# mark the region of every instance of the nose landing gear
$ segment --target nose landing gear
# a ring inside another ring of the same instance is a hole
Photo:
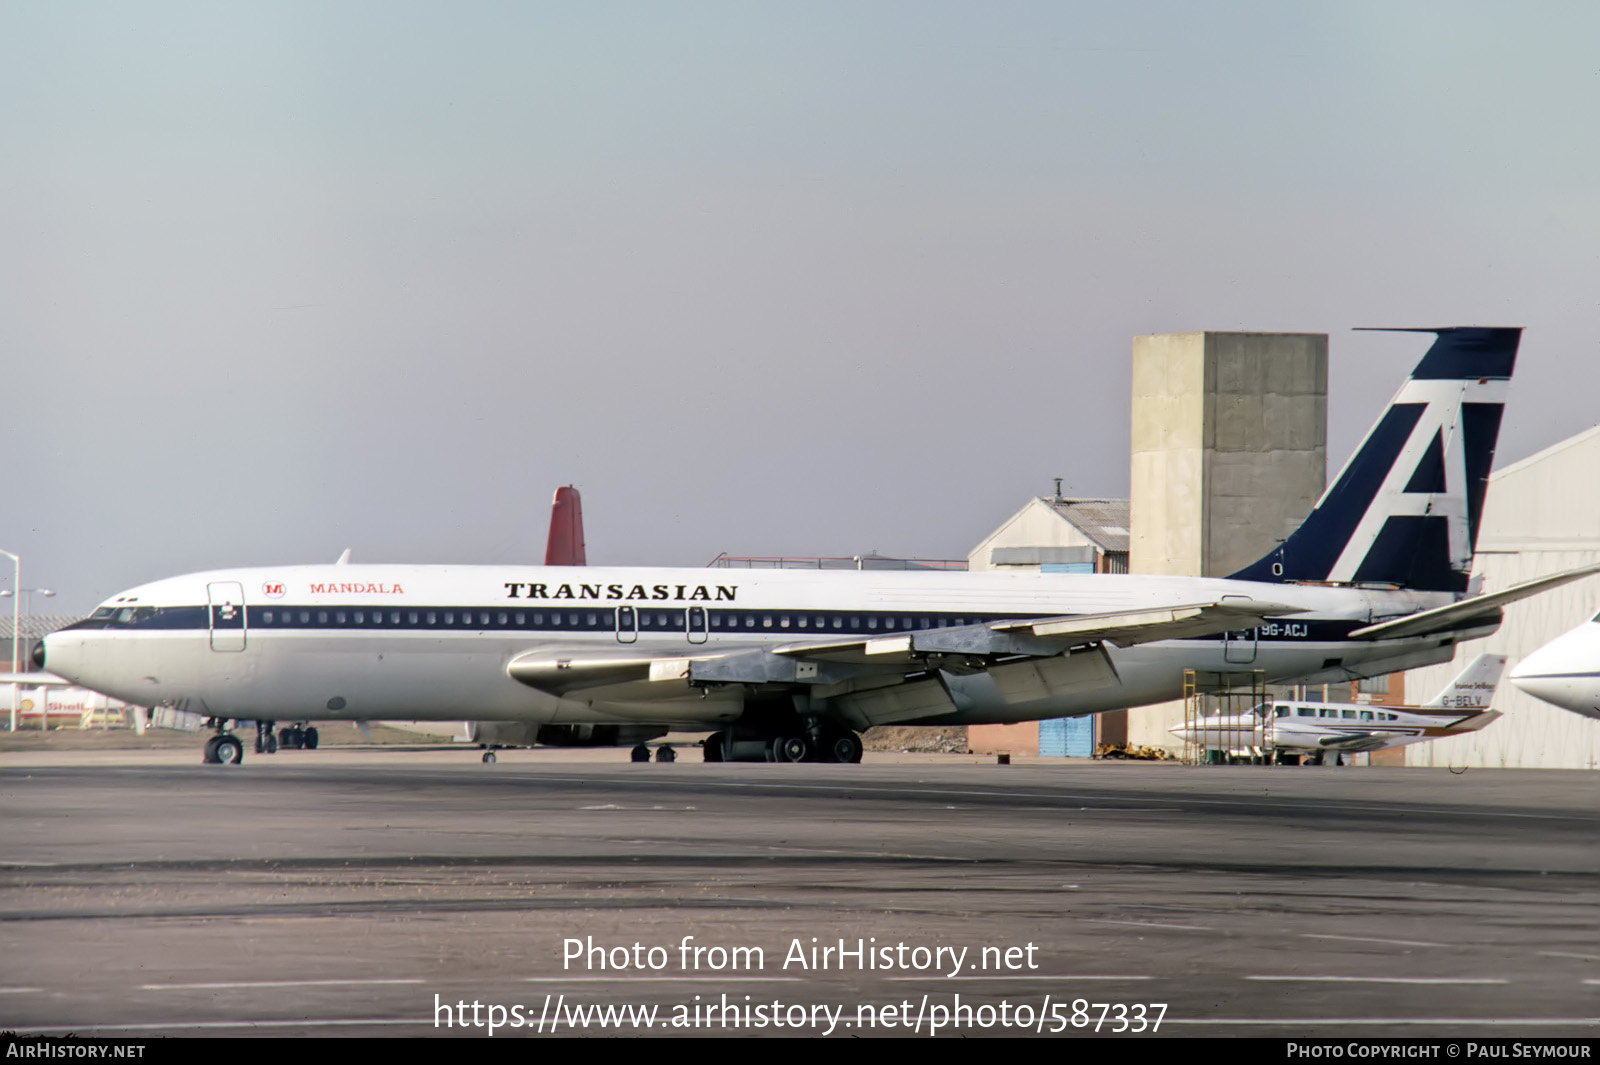
[[[231,733],[220,731],[217,735],[212,736],[205,745],[203,760],[205,764],[214,764],[241,765],[244,751],[242,742]]]

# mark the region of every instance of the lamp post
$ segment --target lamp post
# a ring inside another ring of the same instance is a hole
[[[20,602],[14,597],[13,608],[12,655],[11,672],[14,678],[19,671],[18,644],[20,633]],[[17,728],[19,681],[13,679],[10,715],[10,731],[15,732]],[[15,569],[14,582],[16,588],[20,588],[20,557],[1,548],[0,553],[13,560]]]
[[[18,611],[20,607],[18,592],[27,596],[27,615],[31,618],[31,595],[36,593],[49,597],[56,595],[54,590],[46,588],[20,588],[20,560],[15,556],[0,549],[0,553],[6,554],[16,562],[17,569],[16,576],[18,588],[0,591],[0,598],[12,597],[14,608],[12,650],[12,673],[15,678],[20,668],[19,648],[21,636]],[[17,695],[21,681],[13,680],[13,690],[11,731],[16,731]],[[46,698],[41,721],[41,729],[48,729],[48,701]]]

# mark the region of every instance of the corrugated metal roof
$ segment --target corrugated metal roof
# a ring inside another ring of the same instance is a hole
[[[1039,497],[1043,502],[1082,533],[1103,551],[1128,552],[1130,541],[1130,501],[1123,499],[1063,499],[1057,503],[1052,497]]]
[[[20,628],[25,639],[37,639],[81,620],[80,616],[23,615],[20,620]],[[0,641],[8,641],[12,638],[13,628],[13,616],[8,613],[0,617]]]

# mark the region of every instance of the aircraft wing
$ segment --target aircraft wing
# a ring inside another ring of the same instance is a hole
[[[928,654],[1054,656],[1074,647],[1106,642],[1125,647],[1140,643],[1195,637],[1254,626],[1263,618],[1302,612],[1301,608],[1280,604],[1240,600],[1192,604],[1135,611],[1004,621],[832,642],[802,641],[771,648],[771,653],[796,659],[870,664]]]
[[[1321,749],[1350,753],[1364,752],[1378,750],[1387,746],[1396,738],[1394,734],[1368,733],[1359,733],[1325,737],[1318,742]]]
[[[1297,606],[1240,599],[1092,615],[1022,619],[837,640],[803,640],[772,646],[668,658],[640,656],[637,652],[571,654],[537,652],[515,658],[506,668],[513,679],[555,694],[634,681],[685,680],[710,683],[825,685],[879,676],[893,683],[899,678],[938,667],[964,673],[980,672],[997,662],[1029,658],[1053,658],[1078,648],[1107,643],[1124,646],[1154,641],[1195,637],[1254,626],[1262,619],[1301,612]]]
[[[1455,603],[1357,629],[1350,633],[1351,638],[1373,640],[1419,636],[1434,632],[1468,627],[1468,623],[1477,620],[1499,622],[1503,605],[1600,572],[1600,564],[1591,564],[1518,584],[1502,591],[1478,596]]]

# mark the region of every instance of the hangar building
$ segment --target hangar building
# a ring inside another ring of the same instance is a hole
[[[1473,568],[1486,592],[1600,560],[1600,430],[1600,425],[1491,474]],[[1407,766],[1600,768],[1600,722],[1550,705],[1503,683],[1492,704],[1504,717],[1476,733],[1407,746],[1385,754],[1402,755]],[[1455,662],[1411,671],[1404,676],[1407,702],[1430,698],[1473,657],[1484,652],[1508,655],[1508,672],[1527,654],[1600,612],[1600,576],[1591,577],[1528,598],[1507,607],[1501,628],[1491,636],[1458,646]]]

